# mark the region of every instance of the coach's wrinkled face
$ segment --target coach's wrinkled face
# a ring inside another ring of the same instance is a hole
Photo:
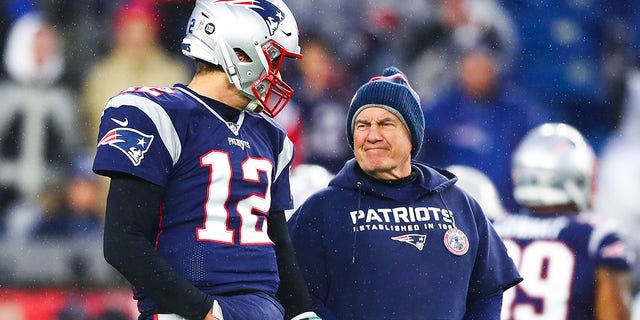
[[[354,152],[357,162],[364,172],[378,179],[391,180],[406,177],[411,173],[411,151],[412,147],[410,133],[397,116],[382,107],[368,107],[357,114],[354,124]]]

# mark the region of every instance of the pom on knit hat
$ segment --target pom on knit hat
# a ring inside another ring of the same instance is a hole
[[[386,109],[398,117],[408,130],[411,136],[412,147],[411,154],[412,158],[416,156],[423,142],[425,125],[424,115],[420,104],[420,100],[417,94],[410,86],[406,77],[400,70],[395,67],[389,67],[384,70],[382,76],[377,76],[372,78],[358,89],[350,104],[346,119],[347,135],[348,142],[353,150],[354,144],[353,136],[355,121],[358,114],[363,110],[370,107],[381,107]]]
[[[113,23],[116,30],[120,30],[121,29],[130,22],[139,22],[141,21],[149,26],[155,37],[158,36],[162,26],[162,20],[161,13],[157,6],[153,1],[147,0],[129,0],[121,4],[118,8],[113,17]]]

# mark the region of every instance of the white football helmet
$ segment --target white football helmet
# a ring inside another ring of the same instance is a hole
[[[285,215],[288,220],[296,209],[310,196],[323,188],[327,187],[329,183],[334,176],[335,175],[320,165],[310,164],[299,164],[291,169],[290,178],[290,185],[294,206],[294,210],[286,210]]]
[[[546,123],[531,130],[523,139],[515,150],[512,161],[512,175],[514,186],[514,198],[520,204],[528,207],[560,205],[574,203],[580,211],[590,207],[593,193],[593,183],[596,166],[596,157],[592,148],[578,130],[569,125],[561,123]]]
[[[231,82],[244,94],[252,99],[246,109],[253,112],[264,112],[272,117],[278,114],[292,97],[293,89],[279,78],[279,71],[285,57],[302,58],[298,41],[298,27],[292,13],[282,0],[197,0],[186,29],[186,35],[182,42],[182,53],[189,57],[206,61],[221,66]],[[241,62],[235,51],[242,51],[250,58],[250,62]]]
[[[502,216],[506,213],[496,187],[489,177],[479,170],[470,166],[460,165],[449,165],[446,169],[455,174],[458,178],[458,182],[455,183],[477,201],[485,214],[489,219],[494,220]]]

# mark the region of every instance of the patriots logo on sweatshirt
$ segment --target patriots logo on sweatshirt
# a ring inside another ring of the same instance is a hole
[[[403,235],[390,238],[394,240],[407,243],[412,245],[416,247],[418,250],[422,251],[425,243],[426,243],[426,235],[414,234],[405,234],[407,235]]]

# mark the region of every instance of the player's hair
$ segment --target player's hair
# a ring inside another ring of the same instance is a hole
[[[211,63],[200,59],[195,59],[195,68],[196,74],[206,74],[216,72],[224,72],[222,66],[214,64]]]

